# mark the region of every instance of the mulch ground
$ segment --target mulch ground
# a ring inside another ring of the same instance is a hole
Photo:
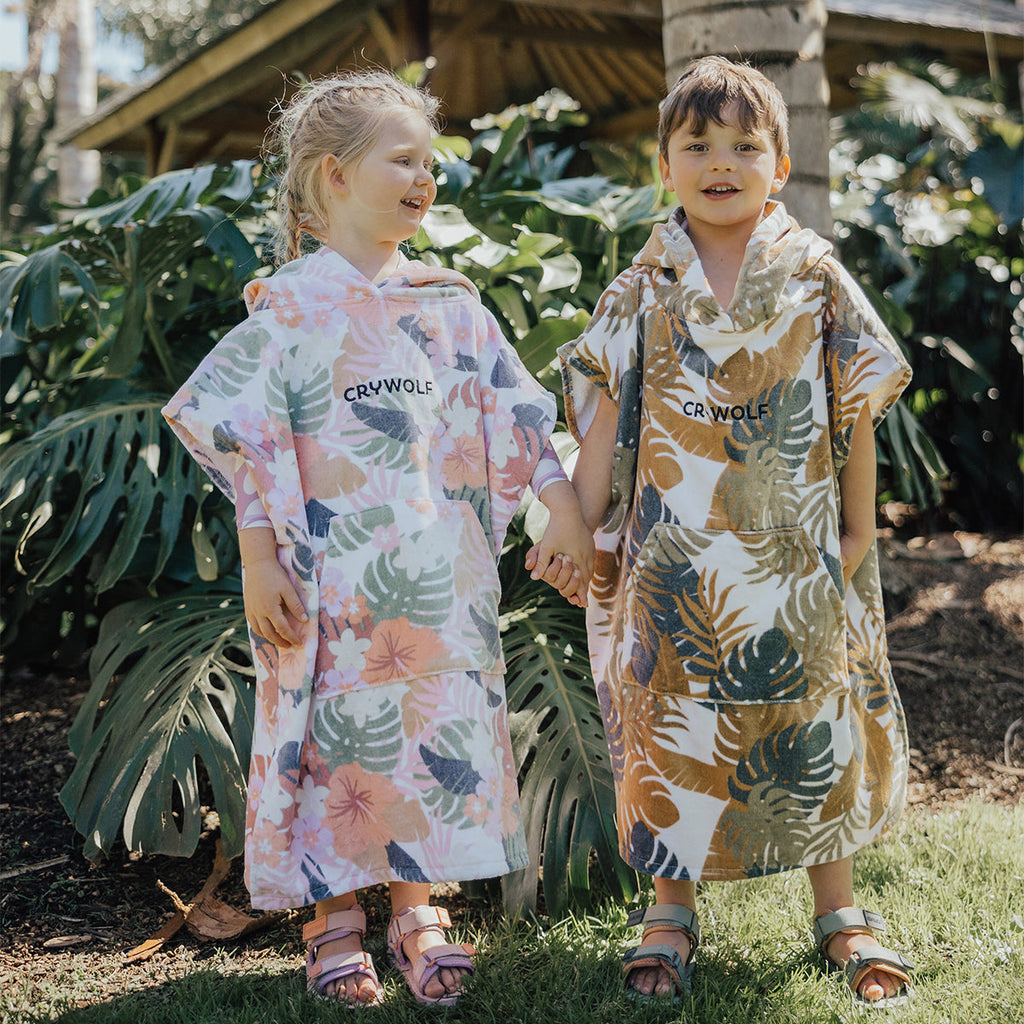
[[[232,943],[204,943],[183,929],[147,961],[128,963],[125,955],[164,925],[175,911],[169,889],[188,902],[198,893],[214,865],[214,836],[205,836],[193,858],[131,857],[122,847],[97,866],[82,858],[80,841],[56,797],[73,764],[66,737],[89,682],[83,675],[47,674],[6,666],[0,717],[0,985],[25,992],[30,1002],[33,986],[48,986],[56,974],[83,969],[91,979],[85,1004],[161,983],[211,959],[226,973],[291,964],[300,969],[299,923],[309,912]],[[1024,717],[1024,542],[1022,538],[968,534],[905,542],[884,531],[879,543],[889,612],[888,637],[893,668],[906,710],[911,747],[910,809],[931,811],[958,806],[972,800],[1015,806],[1024,792],[1024,727],[1011,728]],[[237,862],[216,891],[219,898],[242,912],[249,907]],[[387,916],[382,886],[363,898],[375,932]],[[496,916],[501,910],[494,904],[472,906],[476,921]],[[450,892],[445,899],[457,920],[470,906]]]

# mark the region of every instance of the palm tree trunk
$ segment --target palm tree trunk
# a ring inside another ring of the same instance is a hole
[[[779,87],[788,104],[790,121],[790,154],[793,167],[788,184],[780,195],[788,210],[802,224],[829,238],[833,228],[829,204],[829,91],[823,60],[826,13],[823,0],[663,0],[663,44],[668,84],[674,83],[686,62],[695,57],[716,54],[749,61],[770,77]]]
[[[97,75],[94,52],[96,32],[94,0],[67,0],[66,16],[60,34],[59,65],[57,75],[57,125],[63,125],[95,110],[97,99]],[[85,200],[98,185],[100,178],[100,160],[98,151],[83,151],[69,143],[60,147],[58,158],[58,197],[61,203],[76,205]]]

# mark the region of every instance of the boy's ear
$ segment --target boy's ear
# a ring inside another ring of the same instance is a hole
[[[791,167],[790,157],[786,155],[777,160],[775,173],[772,186],[772,194],[776,193],[782,190],[788,179]]]
[[[663,154],[659,150],[658,157],[658,163],[661,180],[665,188],[670,192],[674,192],[674,187],[670,175],[669,165]]]
[[[326,153],[320,160],[320,170],[326,184],[331,188],[337,190],[342,190],[347,186],[341,164],[336,155]]]

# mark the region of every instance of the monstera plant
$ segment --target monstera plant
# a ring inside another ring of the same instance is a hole
[[[91,647],[91,687],[68,738],[78,761],[60,796],[91,857],[101,856],[121,838],[134,851],[189,856],[196,848],[206,807],[215,807],[226,854],[241,852],[254,693],[232,510],[166,428],[159,410],[214,342],[243,317],[240,285],[258,269],[270,229],[271,184],[246,162],[121,181],[118,195],[97,195],[73,220],[27,242],[0,265],[0,307],[6,311],[0,353],[5,381],[0,479],[5,579],[4,631],[7,660],[37,661],[59,648]],[[536,160],[527,155],[531,118],[528,109],[476,141],[443,139],[439,150],[446,174],[437,206],[412,247],[423,259],[455,267],[469,275],[530,368],[558,392],[555,348],[578,333],[588,318],[578,294],[596,295],[610,274],[608,237],[625,233],[638,246],[655,212],[655,193],[619,195],[606,180],[554,180],[565,160]],[[509,531],[502,568],[506,583],[503,612],[512,726],[534,868],[505,879],[507,906],[522,909],[535,905],[539,864],[543,861],[545,903],[553,913],[589,899],[593,859],[607,890],[632,892],[633,878],[617,858],[610,770],[588,667],[582,613],[517,569],[530,543],[520,514]],[[576,246],[566,240],[566,225],[575,225]]]

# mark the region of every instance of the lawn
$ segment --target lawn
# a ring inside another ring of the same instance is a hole
[[[555,921],[475,924],[472,909],[456,935],[478,944],[478,973],[457,1008],[445,1011],[417,1006],[394,971],[382,971],[389,995],[384,1006],[361,1012],[367,1024],[400,1024],[447,1020],[477,1024],[610,1024],[621,1021],[708,1024],[828,1024],[868,1019],[905,1021],[909,1024],[1024,1024],[1024,809],[989,806],[977,801],[962,810],[912,811],[897,832],[859,854],[854,865],[862,905],[882,911],[891,925],[885,940],[917,961],[916,997],[907,1008],[863,1017],[837,977],[825,977],[809,942],[810,891],[803,871],[750,882],[704,885],[699,895],[703,937],[691,997],[677,1005],[637,1005],[626,999],[619,978],[618,957],[633,938],[625,926],[626,908],[605,904],[593,915]],[[14,1024],[53,1020],[76,1024],[317,1024],[346,1016],[336,1005],[307,1000],[294,939],[258,950],[212,947],[183,972],[169,969],[182,950],[161,953],[149,963],[144,984],[111,999],[109,982],[100,985],[89,953],[50,958],[55,969],[44,984],[8,978],[0,993],[0,1020]],[[367,944],[380,966],[386,959],[377,937]]]

